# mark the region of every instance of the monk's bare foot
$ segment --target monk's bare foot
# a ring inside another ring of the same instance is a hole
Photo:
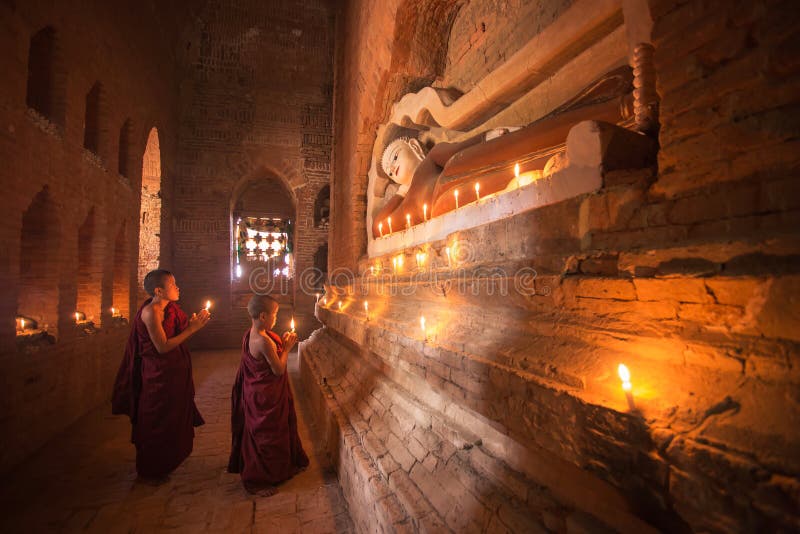
[[[274,486],[263,486],[244,484],[245,489],[248,493],[262,497],[269,497],[277,493],[277,488]]]

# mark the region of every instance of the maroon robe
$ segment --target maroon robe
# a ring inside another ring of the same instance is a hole
[[[290,478],[310,463],[303,449],[298,432],[295,408],[287,371],[279,376],[273,373],[267,361],[254,359],[249,350],[250,330],[243,338],[241,362],[232,391],[232,413],[231,417],[232,447],[228,470],[233,473],[241,473],[242,480],[247,486],[273,485]],[[266,332],[275,343],[279,352],[283,349],[282,340],[274,332]]]
[[[205,423],[195,405],[191,360],[188,348],[183,344],[164,354],[158,354],[141,317],[142,309],[153,300],[148,298],[139,310],[134,320],[124,356],[117,375],[112,396],[112,414],[124,414],[129,416],[132,424],[132,441],[136,447],[136,468],[139,475],[150,478],[163,477],[176,468],[192,452],[194,427]],[[170,302],[164,309],[163,329],[168,339],[180,334],[188,325],[187,316],[176,303]]]

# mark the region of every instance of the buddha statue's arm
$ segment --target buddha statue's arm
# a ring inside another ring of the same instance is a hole
[[[439,167],[444,167],[451,157],[467,147],[478,144],[484,140],[485,134],[482,133],[460,142],[441,142],[435,145],[426,156]]]

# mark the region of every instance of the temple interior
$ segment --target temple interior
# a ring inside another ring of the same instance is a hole
[[[6,532],[587,532],[800,532],[800,9],[793,1],[655,0],[2,0],[0,4],[0,174],[2,182],[0,337],[0,529]],[[185,312],[210,309],[210,323],[187,342],[193,357],[196,401],[207,421],[196,429],[193,454],[160,486],[137,482],[128,419],[110,414],[110,393],[135,316],[145,300],[144,275],[158,267],[174,272]],[[280,302],[276,332],[295,328],[301,341],[288,360],[302,436],[312,464],[271,496],[249,495],[226,466],[230,443],[230,393],[249,321],[246,304],[253,293],[270,295]]]

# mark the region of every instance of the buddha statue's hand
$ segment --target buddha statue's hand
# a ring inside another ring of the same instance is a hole
[[[485,132],[485,141],[489,141],[511,132],[518,131],[521,127],[497,127],[499,128],[494,128]]]

